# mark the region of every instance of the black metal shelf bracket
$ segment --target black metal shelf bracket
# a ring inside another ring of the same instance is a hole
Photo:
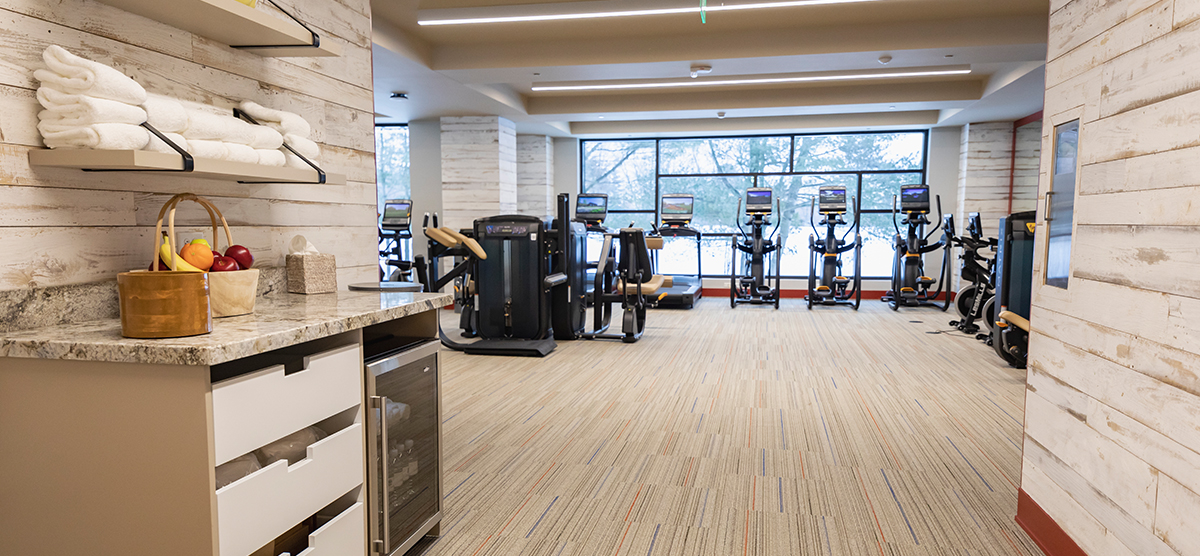
[[[302,21],[280,6],[272,0],[264,0],[294,21],[307,31],[309,32],[312,38],[309,45],[298,44],[276,45],[230,45],[231,48],[238,49],[284,48],[319,48],[321,44],[320,36]]]
[[[309,159],[298,152],[284,141],[282,146],[308,165],[317,172],[318,178],[316,182],[294,182],[290,181],[282,183],[309,184],[325,184],[327,180],[327,175],[322,169]],[[251,116],[238,108],[233,108],[234,116],[242,119],[254,125],[262,125]],[[237,183],[248,184],[256,184],[281,183],[278,181],[240,181]]]
[[[143,122],[140,126],[145,128],[152,134],[168,146],[181,155],[183,164],[181,169],[169,169],[147,168],[125,169],[118,168],[112,169],[82,169],[86,172],[136,172],[140,171],[151,172],[176,172],[185,173],[194,171],[195,162],[193,156],[177,144],[172,141],[161,132],[147,122]]]

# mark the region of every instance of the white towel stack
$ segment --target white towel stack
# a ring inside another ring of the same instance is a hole
[[[42,54],[48,69],[37,69],[34,74],[41,84],[37,92],[38,101],[45,108],[39,114],[38,128],[48,148],[86,148],[112,150],[135,150],[145,148],[150,140],[150,133],[139,125],[147,120],[146,110],[138,106],[146,101],[146,91],[135,81],[109,66],[81,58],[56,45],[50,45]]]
[[[267,108],[251,101],[245,101],[240,104],[241,109],[260,123],[282,134],[282,140],[306,158],[317,165],[320,154],[319,145],[310,139],[311,125],[302,117],[294,113]],[[302,169],[312,169],[309,165],[289,151],[282,149],[278,144],[273,147],[256,146],[265,165],[267,160],[278,161],[278,165]]]
[[[198,109],[186,109],[187,126],[182,132],[190,147],[189,152],[198,157],[209,158],[272,166],[283,166],[284,160],[270,156],[263,157],[258,149],[264,149],[273,153],[282,143],[283,139],[280,133],[266,126],[256,126],[234,116],[214,113]]]

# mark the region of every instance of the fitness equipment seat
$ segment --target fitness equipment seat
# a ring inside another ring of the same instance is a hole
[[[594,329],[581,335],[588,339],[619,339],[626,343],[636,342],[644,334],[647,308],[653,303],[648,299],[658,297],[660,289],[671,286],[670,278],[653,273],[651,260],[648,250],[648,243],[661,248],[663,238],[647,238],[641,228],[622,228],[617,234],[605,235],[595,275],[593,293],[594,302],[593,315]],[[622,334],[606,333],[612,321],[612,303],[620,302],[622,309]],[[617,250],[613,243],[615,238],[619,247],[619,258],[614,257]]]
[[[989,330],[995,318],[992,301],[994,294],[993,276],[995,257],[986,257],[981,253],[985,250],[994,250],[998,244],[997,238],[983,238],[981,218],[978,212],[968,214],[967,231],[970,237],[958,236],[950,237],[951,245],[960,247],[964,250],[959,256],[961,260],[960,275],[963,285],[955,296],[954,304],[961,319],[949,321],[949,325],[967,334],[976,334],[981,328],[974,322],[981,319]],[[975,336],[981,340],[987,338],[987,333]]]
[[[477,271],[477,262],[486,259],[487,255],[477,241],[447,227],[438,228],[438,217],[436,213],[432,215],[432,227],[430,214],[426,213],[423,220],[423,233],[428,239],[428,251],[430,258],[428,263],[424,255],[414,256],[414,268],[423,292],[437,292],[451,283],[455,284],[454,300],[456,305],[461,311],[460,326],[473,335],[476,327],[476,315],[474,309],[474,277]],[[439,261],[444,258],[449,260],[462,259],[449,271],[443,275],[439,272]]]
[[[772,304],[778,310],[781,290],[780,258],[782,251],[782,242],[774,240],[779,228],[779,222],[769,235],[764,235],[764,228],[770,225],[770,219],[774,212],[778,212],[778,201],[773,202],[771,189],[754,187],[747,190],[745,198],[746,206],[745,210],[746,222],[751,228],[750,236],[745,233],[740,215],[736,222],[742,237],[732,237],[730,304],[734,308],[739,304]],[[769,284],[771,268],[774,272],[774,287]],[[768,263],[768,256],[775,253],[773,264]],[[740,214],[742,200],[739,199],[738,210]],[[742,272],[738,272],[740,255]]]
[[[998,305],[996,325],[991,329],[991,342],[995,351],[1012,367],[1022,368],[1026,366],[1030,325],[1029,321],[1032,291],[1032,275],[1036,211],[1012,213],[1000,221],[1000,239],[996,258],[995,293],[994,303]]]
[[[817,202],[810,204],[810,220],[814,233],[809,237],[810,265],[808,280],[807,308],[811,310],[814,304],[825,305],[848,305],[857,310],[861,302],[861,252],[862,242],[859,230],[860,213],[853,199],[848,203],[854,211],[854,220],[841,238],[837,237],[836,226],[848,224],[843,218],[848,209],[846,188],[837,186],[820,187]],[[843,276],[841,254],[854,250],[855,258],[853,277]],[[820,224],[826,228],[825,238],[819,238],[813,211],[818,211],[822,217]],[[854,241],[847,245],[846,238],[852,231],[856,233]],[[818,258],[822,261],[820,274],[817,270]]]
[[[907,185],[901,187],[899,210],[905,215],[901,223],[907,227],[907,234],[901,234],[896,218],[897,212],[897,198],[893,196],[893,224],[896,230],[893,244],[894,253],[891,289],[880,298],[895,311],[900,307],[933,307],[946,311],[949,306],[950,259],[949,238],[953,236],[953,215],[943,215],[938,195],[937,200],[939,222],[928,234],[924,233],[925,227],[931,223],[926,216],[930,211],[929,187],[925,185]],[[924,255],[939,250],[943,250],[942,275],[939,281],[924,274]],[[927,240],[943,226],[943,237],[937,242],[932,244]],[[930,289],[936,282],[937,288],[931,296]],[[941,304],[937,303],[938,298],[944,299]]]

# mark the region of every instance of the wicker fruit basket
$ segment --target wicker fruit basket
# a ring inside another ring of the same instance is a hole
[[[207,272],[210,290],[210,302],[213,318],[231,317],[254,313],[260,271],[255,269],[218,272],[213,271]],[[210,200],[188,193],[177,195],[167,202],[163,209],[167,214],[169,247],[173,253],[177,253],[175,226],[175,215],[178,203],[184,201],[193,201],[205,208],[209,215],[212,227],[211,248],[217,251],[220,232],[223,228],[227,248],[234,245],[231,231],[225,218],[218,208]],[[173,268],[178,267],[173,260],[168,265]]]

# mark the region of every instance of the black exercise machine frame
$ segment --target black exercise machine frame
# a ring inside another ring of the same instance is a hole
[[[819,241],[815,239],[820,233],[816,227],[815,215],[817,202],[815,198],[810,207],[810,223],[814,232],[809,241],[810,265],[808,280],[808,292],[806,296],[807,308],[811,310],[815,304],[826,305],[847,305],[858,311],[861,304],[862,285],[861,266],[861,251],[863,243],[860,228],[861,212],[855,198],[851,197],[849,204],[854,212],[853,224],[839,240],[836,237],[836,225],[841,222],[831,219],[842,214],[826,214],[822,224],[827,226],[826,239]],[[855,270],[852,280],[853,287],[839,294],[832,283],[824,284],[828,277],[824,269],[821,276],[823,284],[831,288],[831,295],[822,297],[816,295],[816,268],[818,256],[826,257],[831,256],[837,257],[837,266],[840,267],[840,255],[852,250],[855,252]],[[853,230],[856,238],[852,244],[846,244],[845,240]],[[835,239],[841,246],[829,251],[829,243]]]

